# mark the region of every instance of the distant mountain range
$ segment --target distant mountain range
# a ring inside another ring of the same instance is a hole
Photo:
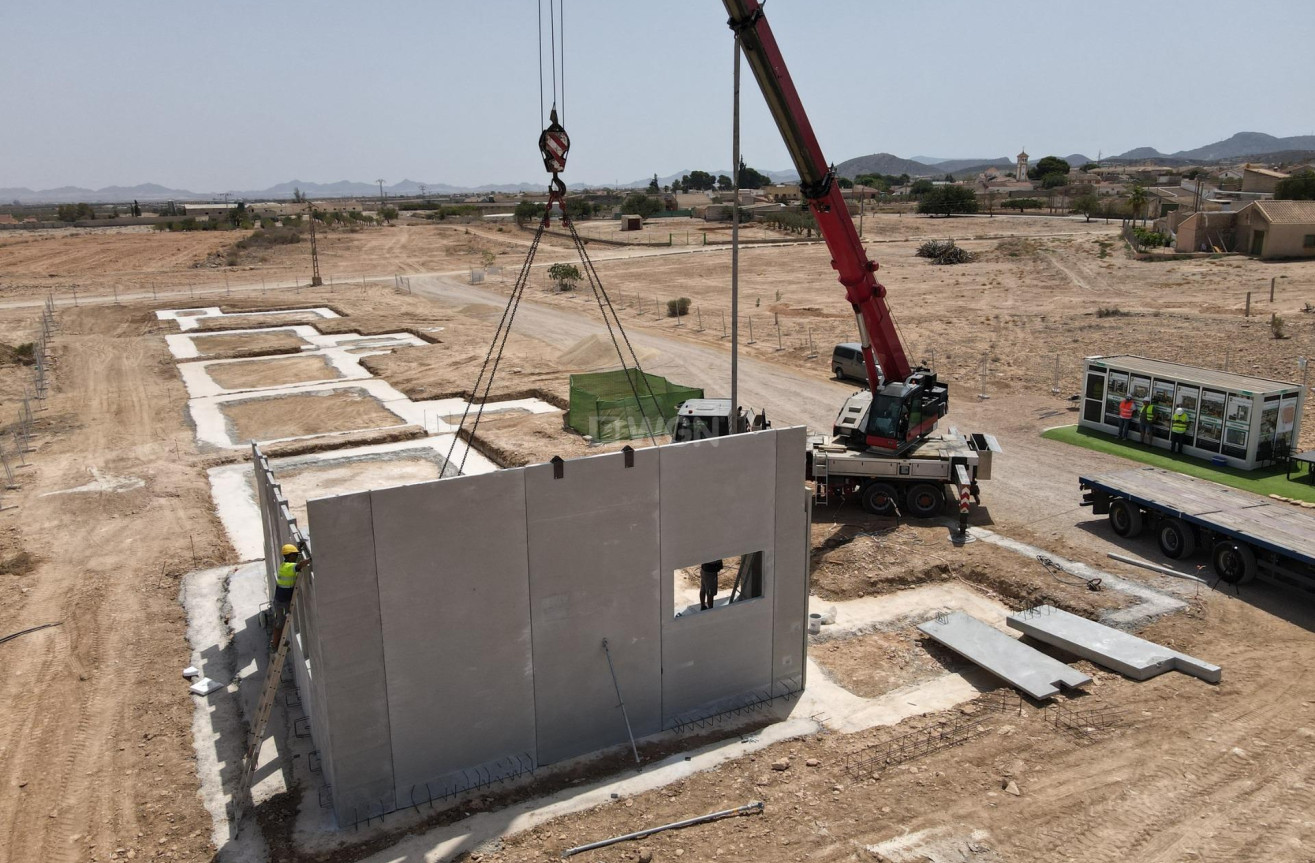
[[[960,178],[964,176],[974,176],[990,168],[1012,169],[1016,163],[1015,159],[1003,157],[996,158],[943,159],[930,164],[917,160],[901,158],[888,153],[881,153],[849,159],[834,166],[838,175],[850,179],[859,175],[875,173],[893,175],[908,174],[912,177],[929,177],[940,178],[948,174]],[[1062,158],[1075,168],[1094,161],[1083,154],[1071,154]]]
[[[1198,148],[1165,154],[1152,147],[1140,147],[1111,158],[1118,161],[1135,161],[1151,159],[1165,159],[1188,162],[1200,161],[1207,162],[1245,157],[1275,154],[1285,151],[1306,151],[1315,150],[1315,135],[1292,136],[1280,138],[1265,133],[1253,132],[1239,132],[1228,138]]]
[[[291,199],[298,188],[310,198],[354,197],[368,199],[379,196],[379,184],[346,180],[327,184],[293,180],[260,190],[199,193],[150,183],[94,189],[70,186],[35,191],[26,187],[0,188],[0,205],[16,201],[22,204],[99,203],[218,200],[226,194],[230,200]],[[1254,132],[1240,132],[1227,139],[1194,149],[1165,154],[1151,147],[1137,148],[1105,160],[1116,162],[1152,160],[1182,164],[1236,159],[1250,156],[1275,161],[1307,159],[1315,148],[1315,135],[1280,137]],[[908,160],[885,152],[849,159],[834,166],[838,175],[850,179],[864,173],[906,174],[912,177],[972,176],[992,167],[1009,169],[1016,163],[1012,157],[953,159],[923,156]],[[490,183],[477,186],[461,186],[406,180],[382,187],[388,197],[420,195],[422,184],[426,192],[438,195],[544,191],[547,182]],[[799,175],[793,170],[759,170],[776,182],[795,182]],[[1074,169],[1094,160],[1080,153],[1064,157]],[[657,178],[663,187],[691,172],[685,170]],[[621,184],[619,188],[645,188],[652,176]],[[575,188],[611,186],[577,181],[570,184]],[[729,175],[729,168],[709,172]],[[1044,154],[1038,151],[1032,158],[1034,162]]]

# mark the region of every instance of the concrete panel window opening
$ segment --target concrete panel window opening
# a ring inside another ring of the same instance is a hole
[[[674,600],[672,604],[674,618],[679,618],[705,611],[724,609],[734,604],[762,598],[764,594],[763,561],[764,556],[762,550],[725,558],[719,558],[694,565],[676,568],[671,579]]]

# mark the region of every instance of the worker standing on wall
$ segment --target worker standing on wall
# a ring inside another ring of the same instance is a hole
[[[1141,442],[1146,445],[1151,445],[1153,440],[1153,429],[1155,408],[1152,400],[1148,397],[1143,406],[1139,411],[1140,421],[1140,434]]]
[[[1129,430],[1134,414],[1134,402],[1130,395],[1125,394],[1119,404],[1119,409],[1118,440],[1127,440],[1129,437]]]
[[[1180,403],[1175,407],[1171,419],[1171,452],[1181,454],[1187,435],[1187,431],[1191,422],[1190,416]]]
[[[302,559],[299,548],[292,544],[286,544],[281,547],[282,560],[276,572],[276,587],[273,604],[274,617],[271,632],[270,651],[276,651],[281,643],[283,630],[298,576],[301,570],[310,565],[311,561],[309,555]]]
[[[705,610],[713,608],[716,594],[718,590],[719,573],[723,568],[722,560],[718,560],[701,564],[700,571],[700,609]]]

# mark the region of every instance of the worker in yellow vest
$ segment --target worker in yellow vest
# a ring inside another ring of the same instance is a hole
[[[311,564],[310,556],[302,557],[298,546],[291,544],[284,544],[281,549],[282,560],[276,571],[276,586],[273,603],[274,620],[271,632],[270,651],[276,651],[281,643],[283,630],[299,572]]]
[[[1175,408],[1171,417],[1171,452],[1181,454],[1187,437],[1187,433],[1191,423],[1191,417],[1180,403]]]
[[[1141,443],[1148,446],[1152,444],[1153,438],[1153,429],[1155,410],[1154,402],[1148,397],[1144,404],[1139,410],[1139,428]]]

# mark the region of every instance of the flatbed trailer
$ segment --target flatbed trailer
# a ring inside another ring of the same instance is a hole
[[[1209,553],[1215,573],[1227,583],[1247,583],[1262,574],[1315,590],[1315,517],[1303,508],[1205,480],[1157,468],[1149,467],[1079,478],[1079,487],[1086,492],[1082,505],[1091,505],[1095,514],[1108,515],[1112,530],[1121,537],[1134,538],[1148,529],[1153,530],[1162,552],[1171,559],[1187,559],[1200,549]]]

